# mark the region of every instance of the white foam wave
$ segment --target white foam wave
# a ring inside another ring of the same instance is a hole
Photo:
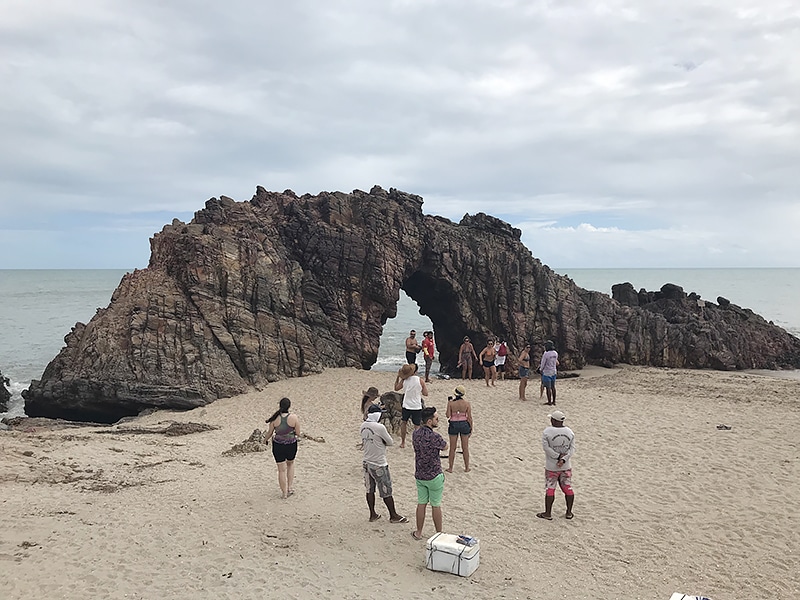
[[[28,388],[31,382],[18,382],[11,380],[9,384],[6,388],[11,394],[11,398],[8,404],[8,409],[5,413],[0,413],[0,418],[10,417],[9,418],[25,416],[24,409],[24,400],[21,395],[22,391]]]

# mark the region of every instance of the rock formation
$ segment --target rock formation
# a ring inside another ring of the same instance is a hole
[[[296,196],[293,192],[274,193],[259,187],[250,202],[211,198],[188,224],[175,220],[152,238],[150,266],[125,275],[107,308],[98,311],[88,324],[78,323],[65,338],[66,346],[24,394],[27,414],[110,422],[148,408],[191,408],[284,378],[317,373],[328,367],[369,367],[375,363],[383,324],[395,316],[401,288],[433,322],[442,369],[454,373],[460,341],[467,334],[480,349],[489,335],[504,337],[514,354],[528,340],[537,346],[547,339],[555,340],[563,369],[578,369],[590,362],[727,369],[800,367],[800,340],[736,305],[717,306],[671,288],[643,303],[631,289],[619,290],[620,303],[603,293],[584,290],[539,262],[520,241],[520,231],[487,214],[467,215],[457,224],[441,217],[422,214],[422,198],[392,189]],[[510,354],[509,370],[516,367]]]

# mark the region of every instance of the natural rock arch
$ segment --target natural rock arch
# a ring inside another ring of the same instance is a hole
[[[274,193],[259,187],[250,202],[237,202],[225,197],[210,199],[189,224],[175,220],[152,238],[149,267],[124,276],[108,307],[100,310],[87,325],[78,323],[65,338],[66,346],[24,394],[28,415],[111,422],[150,407],[190,408],[265,385],[270,381],[321,372],[325,367],[370,367],[376,361],[383,325],[396,315],[400,289],[404,289],[433,321],[441,365],[452,371],[462,336],[470,334],[479,349],[488,335],[505,337],[513,352],[529,341],[556,340],[563,369],[581,368],[589,361],[603,365],[619,362],[675,367],[706,367],[726,369],[800,367],[800,340],[731,303],[721,307],[670,288],[670,293],[638,307],[622,304],[604,294],[584,290],[538,261],[520,241],[520,231],[487,214],[467,215],[457,224],[441,217],[422,214],[422,198],[392,189],[296,196],[293,192]]]

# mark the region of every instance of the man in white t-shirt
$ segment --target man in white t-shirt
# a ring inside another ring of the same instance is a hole
[[[556,486],[560,487],[565,496],[566,508],[566,520],[574,517],[572,510],[574,502],[574,493],[571,482],[572,473],[570,460],[575,450],[574,432],[564,425],[565,415],[562,411],[554,411],[549,416],[551,425],[543,430],[542,445],[546,456],[545,467],[545,484],[546,491],[544,512],[536,513],[537,517],[548,520],[552,520],[552,508],[555,498]]]
[[[415,364],[406,364],[401,367],[396,378],[394,386],[394,390],[403,392],[402,412],[400,432],[401,436],[400,448],[404,448],[407,431],[407,425],[409,418],[412,422],[415,429],[422,424],[421,417],[423,406],[423,402],[422,397],[428,395],[427,387],[421,377],[416,375],[418,366]]]
[[[368,409],[367,418],[361,425],[360,432],[363,444],[363,472],[366,491],[366,499],[370,514],[369,521],[374,522],[382,516],[375,511],[375,503],[376,489],[390,513],[390,523],[405,523],[409,520],[396,512],[392,491],[392,483],[386,456],[386,447],[393,445],[394,441],[384,425],[378,422],[382,413],[380,406],[373,404]]]

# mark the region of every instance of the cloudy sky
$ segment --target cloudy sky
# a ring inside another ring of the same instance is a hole
[[[466,213],[489,212],[519,227],[531,252],[553,267],[800,267],[800,8],[791,0],[352,0],[348,1],[274,0],[0,0],[0,268],[130,268],[147,266],[150,236],[175,217],[188,221],[209,197],[223,195],[247,201],[257,186],[300,193],[394,187],[425,197],[424,211],[458,220]]]

